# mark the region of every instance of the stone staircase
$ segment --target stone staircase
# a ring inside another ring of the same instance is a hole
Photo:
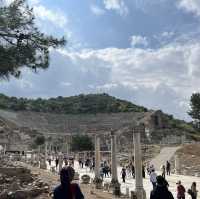
[[[166,147],[162,148],[160,152],[155,158],[151,160],[151,164],[153,164],[156,170],[156,171],[160,171],[161,164],[162,165],[166,165],[166,161],[168,160],[168,161],[173,157],[175,153],[180,147],[180,146],[176,147]]]

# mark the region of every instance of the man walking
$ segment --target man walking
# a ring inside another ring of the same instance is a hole
[[[126,170],[124,166],[121,171],[121,172],[123,183],[125,183],[126,174]]]
[[[167,175],[171,176],[170,175],[171,165],[169,161],[167,161],[166,164],[166,171]]]

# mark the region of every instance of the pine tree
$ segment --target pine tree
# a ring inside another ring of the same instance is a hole
[[[200,126],[199,123],[200,125],[200,93],[193,93],[190,100],[190,111],[188,113],[194,120],[198,127]]]
[[[44,69],[48,68],[49,64],[49,48],[52,47],[54,48],[65,45],[66,42],[64,38],[58,39],[51,36],[47,36],[39,31],[35,24],[33,9],[27,5],[25,0],[14,0],[12,3],[6,6],[0,7],[0,78],[7,78],[8,80],[9,76],[20,77],[22,67],[27,67],[36,73],[40,69]]]

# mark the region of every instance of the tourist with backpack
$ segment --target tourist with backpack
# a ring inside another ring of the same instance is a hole
[[[72,167],[68,166],[69,167],[63,167],[60,172],[60,178],[61,184],[57,187],[54,189],[53,196],[54,199],[84,199],[84,197],[82,193],[78,184],[74,183],[72,183],[73,177],[74,179],[75,171]]]
[[[181,181],[179,181],[175,184],[177,184],[177,199],[185,199],[185,189],[183,185],[182,186]]]
[[[157,183],[155,188],[151,191],[150,198],[151,199],[174,199],[174,198],[172,194],[168,189],[168,182],[161,176],[157,176],[156,179]]]

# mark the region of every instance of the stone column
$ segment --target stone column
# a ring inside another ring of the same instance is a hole
[[[32,151],[31,153],[31,157],[30,164],[33,164],[34,160],[34,155]]]
[[[59,169],[59,173],[61,171],[63,163],[63,156],[61,152],[60,151],[58,156],[59,160],[59,165],[58,163]]]
[[[6,155],[7,145],[5,143],[3,150],[4,155]]]
[[[181,171],[180,166],[180,159],[177,154],[176,156],[175,154],[175,172],[178,176],[181,172],[179,171]]]
[[[114,132],[115,131],[111,131],[111,167],[112,165],[111,169],[112,173],[112,178],[111,182],[114,183],[118,183],[117,168],[116,153],[116,136]]]
[[[37,152],[37,154],[36,159],[37,163],[36,166],[37,164],[40,168],[41,160],[41,147],[39,145]]]
[[[69,142],[67,140],[66,145],[67,157],[68,159],[69,157]]]
[[[116,152],[117,152],[116,147],[116,135],[114,131],[112,129],[111,131],[111,167],[112,165],[111,169],[112,177],[111,182],[113,189],[113,194],[117,196],[120,196],[121,192],[120,189],[120,185],[118,181],[117,169],[117,165]]]
[[[135,172],[135,189],[137,197],[137,199],[145,199],[146,197],[145,191],[143,187],[142,167],[142,158],[141,145],[140,140],[141,132],[142,134],[145,130],[144,125],[140,124],[135,127],[133,131],[134,152],[134,156]]]
[[[95,178],[98,179],[100,178],[100,137],[97,135],[95,135]]]
[[[44,162],[44,168],[46,169],[47,168],[47,164],[48,152],[48,144],[49,143],[45,142],[45,149]]]
[[[103,181],[100,176],[100,137],[97,135],[95,135],[95,175],[94,182],[96,189],[101,189],[102,187],[102,183]]]

